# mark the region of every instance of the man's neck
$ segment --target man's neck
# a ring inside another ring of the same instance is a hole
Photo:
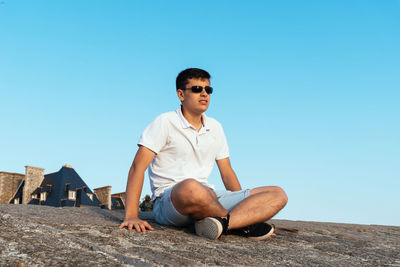
[[[192,113],[184,108],[185,107],[181,106],[181,110],[183,115],[188,122],[195,127],[198,132],[201,128],[203,124],[202,117],[202,113],[198,114],[199,113]]]

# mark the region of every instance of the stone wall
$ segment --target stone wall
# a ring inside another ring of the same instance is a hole
[[[25,178],[25,182],[23,190],[23,197],[22,204],[26,204],[32,199],[31,195],[34,190],[38,187],[39,187],[42,182],[44,178],[44,169],[42,168],[30,166],[25,166],[26,170]]]
[[[25,177],[25,175],[16,173],[0,172],[0,203],[4,204],[8,204],[11,198],[13,197],[17,190],[21,182]]]
[[[111,209],[111,186],[107,186],[103,187],[97,188],[93,190],[97,197],[101,203],[103,205],[109,209]]]

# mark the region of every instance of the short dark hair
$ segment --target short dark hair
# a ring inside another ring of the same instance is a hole
[[[211,76],[210,75],[207,71],[197,68],[189,68],[184,70],[179,73],[176,79],[176,90],[185,88],[187,83],[188,83],[188,80],[192,78],[199,79],[206,79],[210,80]]]

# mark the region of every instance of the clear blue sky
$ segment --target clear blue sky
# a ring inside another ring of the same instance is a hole
[[[244,188],[266,185],[279,185],[285,189],[289,197],[288,206],[276,217],[281,219],[400,225],[400,64],[400,1],[164,1],[35,1],[1,0],[0,5],[0,171],[22,172],[25,165],[44,167],[46,173],[57,171],[65,164],[72,165],[91,188],[111,185],[113,193],[125,191],[127,174],[137,148],[136,144],[143,129],[157,114],[176,109],[179,104],[174,85],[177,73],[186,67],[199,67],[210,71],[215,91],[207,114],[222,122],[230,147],[232,165]],[[218,187],[222,185],[216,168],[209,179]],[[142,193],[150,193],[147,177]]]

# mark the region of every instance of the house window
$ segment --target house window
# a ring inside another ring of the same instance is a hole
[[[76,198],[76,191],[69,190],[68,193],[68,199],[71,200],[75,200]]]
[[[47,193],[45,192],[41,192],[40,197],[40,201],[46,201],[47,195]]]
[[[87,195],[93,202],[93,194],[91,193],[87,193]]]
[[[38,194],[33,194],[31,195],[32,199],[34,199],[38,198]]]
[[[19,204],[19,198],[15,198],[14,200],[14,204]]]

